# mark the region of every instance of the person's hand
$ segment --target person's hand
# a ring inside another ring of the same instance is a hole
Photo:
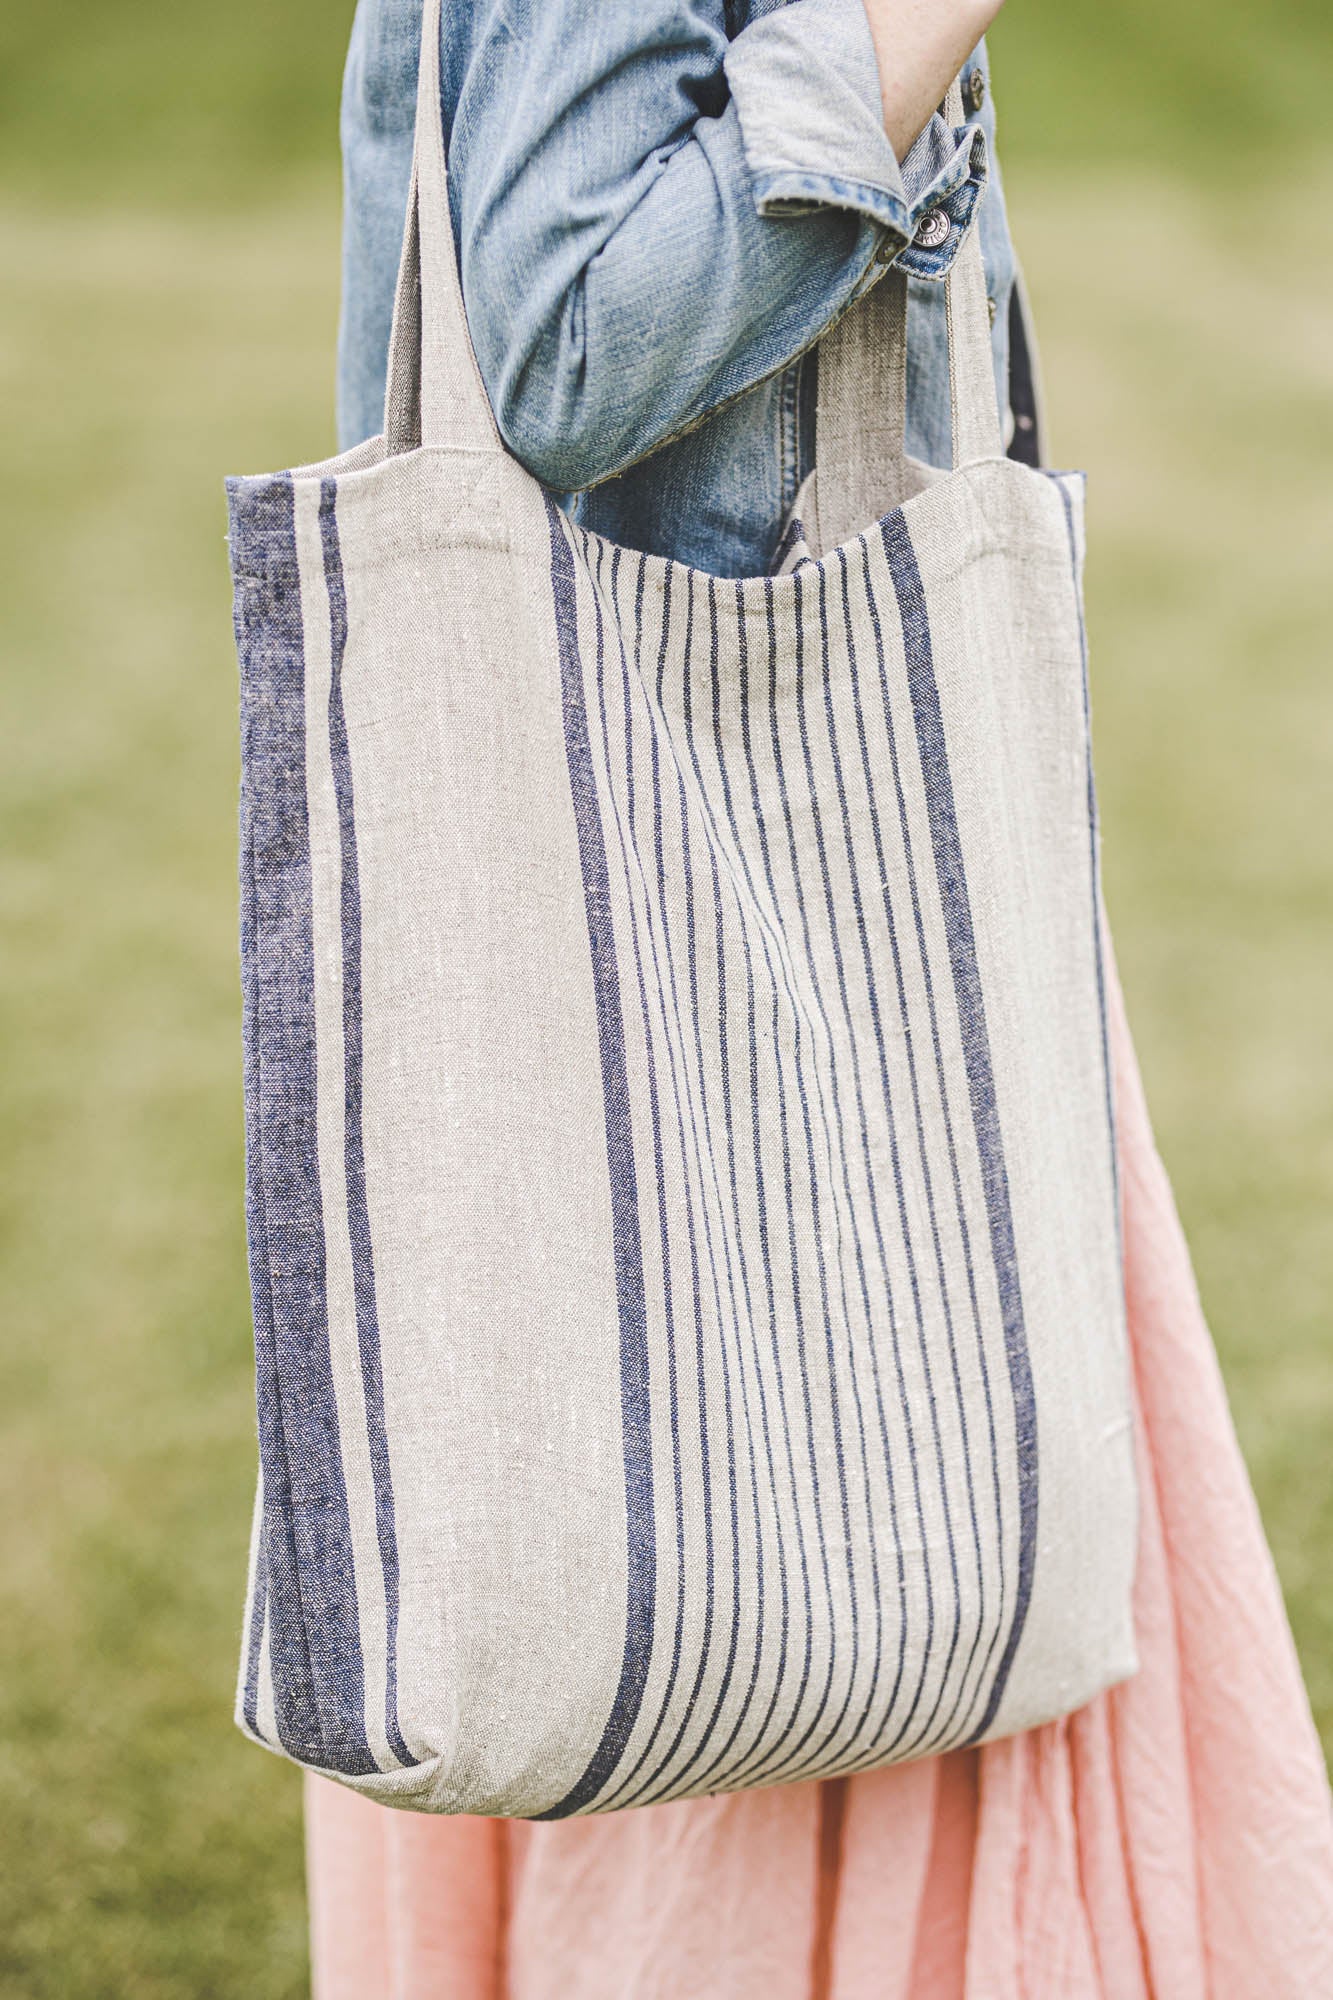
[[[997,17],[1003,0],[864,0],[879,67],[885,130],[900,160],[930,119],[968,55]]]

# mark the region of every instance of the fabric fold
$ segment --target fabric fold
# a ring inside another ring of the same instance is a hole
[[[937,112],[899,163],[884,130],[878,67],[862,0],[793,0],[753,21],[732,42],[724,61],[758,213],[769,218],[796,217],[830,206],[866,216],[884,233],[866,282],[878,275],[877,266],[898,260],[915,277],[935,281],[947,275],[988,182],[989,166],[985,132],[976,124],[953,125]],[[974,55],[975,73],[984,91],[984,71]]]

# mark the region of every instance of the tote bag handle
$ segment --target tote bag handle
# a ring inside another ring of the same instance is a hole
[[[427,446],[504,453],[468,331],[450,215],[440,85],[441,0],[425,0],[411,181],[391,334],[384,432],[391,455]],[[892,267],[874,289],[848,311],[820,342],[816,448],[822,541],[832,547],[900,503],[906,412],[906,279]],[[982,260],[974,223],[945,281],[955,468],[1002,454]],[[945,116],[952,125],[963,122],[961,87],[956,79],[945,102]]]
[[[835,547],[897,506],[906,497],[905,450],[907,383],[907,278],[893,266],[884,277],[835,324],[820,342],[816,431],[819,539],[824,548]],[[974,220],[944,282],[954,469],[1003,454],[996,391],[985,281],[977,224]],[[945,100],[944,115],[952,126],[964,122],[961,86],[956,79]]]
[[[449,207],[440,79],[441,0],[424,0],[411,180],[390,341],[384,428],[388,451],[393,455],[427,445],[466,451],[505,453],[476,360],[467,323]]]

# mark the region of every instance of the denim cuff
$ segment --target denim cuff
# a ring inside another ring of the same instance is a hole
[[[875,263],[897,262],[913,277],[939,280],[949,269],[988,179],[986,139],[978,126],[951,127],[937,112],[899,164],[884,129],[878,67],[863,0],[789,0],[745,27],[729,47],[724,63],[759,215],[772,218],[808,214],[826,206],[856,212],[877,225],[881,233]],[[939,210],[951,227],[928,226],[920,243],[914,241],[927,217]]]

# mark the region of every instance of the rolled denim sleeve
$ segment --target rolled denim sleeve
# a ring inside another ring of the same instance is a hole
[[[987,183],[986,136],[974,125],[953,130],[937,113],[900,165],[883,126],[879,70],[863,0],[790,0],[745,28],[728,49],[724,68],[737,113],[756,205],[761,215],[777,218],[808,214],[822,207],[843,208],[867,218],[884,232],[876,261],[898,262],[916,278],[941,279],[947,272]],[[951,228],[938,244],[915,242],[925,218],[937,211],[946,216]]]
[[[956,245],[927,249],[911,240],[931,205],[965,224],[985,180],[985,139],[971,129],[955,134],[937,117],[899,169],[881,127],[877,73],[862,0],[785,0],[729,37],[727,0],[635,0],[633,7],[574,0],[449,0],[442,54],[452,213],[474,350],[503,436],[518,458],[557,492],[583,490],[639,462],[802,354],[895,257],[918,276],[940,276]],[[345,247],[343,381],[346,440],[367,421],[382,378],[391,302],[390,252],[405,204],[421,0],[360,0],[344,94]],[[370,343],[375,368],[357,364]]]

